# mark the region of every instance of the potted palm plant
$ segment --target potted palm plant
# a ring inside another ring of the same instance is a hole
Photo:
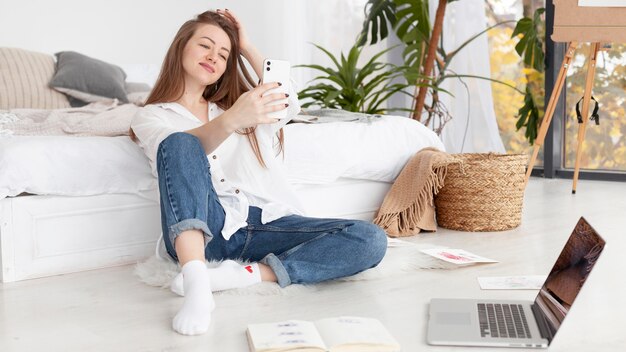
[[[393,48],[383,50],[374,55],[369,61],[362,66],[357,65],[363,48],[355,45],[351,48],[347,56],[341,53],[340,58],[335,57],[331,52],[318,45],[314,45],[320,50],[324,52],[331,60],[334,66],[326,67],[319,65],[298,65],[294,67],[309,68],[322,73],[313,79],[315,83],[302,90],[298,94],[300,99],[306,100],[301,106],[305,108],[313,106],[324,108],[342,109],[347,111],[371,114],[384,114],[392,111],[409,110],[405,108],[386,107],[385,102],[390,96],[399,92],[405,95],[404,89],[408,87],[408,83],[393,83],[394,78],[404,76],[404,68],[378,61],[380,57]]]

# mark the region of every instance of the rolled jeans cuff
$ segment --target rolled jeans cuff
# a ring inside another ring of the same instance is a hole
[[[179,222],[171,226],[170,226],[168,235],[173,248],[175,243],[176,238],[184,231],[191,230],[200,230],[203,232],[204,242],[205,249],[209,242],[213,239],[213,235],[205,222],[198,219],[187,219]]]
[[[270,253],[261,260],[260,263],[267,265],[272,269],[277,278],[277,281],[280,287],[285,287],[291,284],[291,280],[288,274],[281,261],[272,253]]]

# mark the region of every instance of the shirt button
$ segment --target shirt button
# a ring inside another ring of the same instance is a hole
[[[215,155],[212,156],[213,159],[217,159],[217,156]]]
[[[236,194],[239,194],[240,192],[237,188],[235,191]]]
[[[225,179],[221,179],[220,182],[225,182]]]

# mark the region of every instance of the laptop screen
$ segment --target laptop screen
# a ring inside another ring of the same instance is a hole
[[[604,247],[605,242],[582,216],[568,240],[535,300],[533,308],[540,327],[546,334],[549,341],[553,338],[600,255]]]

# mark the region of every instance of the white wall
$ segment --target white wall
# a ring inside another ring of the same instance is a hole
[[[362,23],[364,0],[177,0],[0,0],[0,46],[15,47],[52,54],[59,51],[70,50],[122,66],[128,72],[130,67],[139,72],[143,68],[147,75],[156,75],[165,53],[180,25],[197,14],[206,10],[226,7],[235,12],[245,25],[251,40],[266,57],[287,59],[293,64],[328,63],[323,55],[307,42],[317,42],[339,55],[339,50],[346,51],[353,43]],[[314,74],[302,69],[294,69],[293,74],[301,87]],[[145,80],[141,77],[132,77],[127,80]]]
[[[256,39],[277,35],[281,28],[275,21],[269,20],[267,13],[279,11],[281,1],[212,1],[190,0],[179,1],[167,0],[99,0],[94,1],[76,0],[0,0],[0,46],[16,47],[53,54],[58,51],[73,50],[95,58],[120,65],[125,69],[143,65],[148,70],[153,70],[160,65],[167,49],[180,25],[197,14],[206,10],[227,7],[236,12],[246,25],[252,37]],[[269,56],[281,50],[277,43],[269,40],[256,41],[257,47]]]

